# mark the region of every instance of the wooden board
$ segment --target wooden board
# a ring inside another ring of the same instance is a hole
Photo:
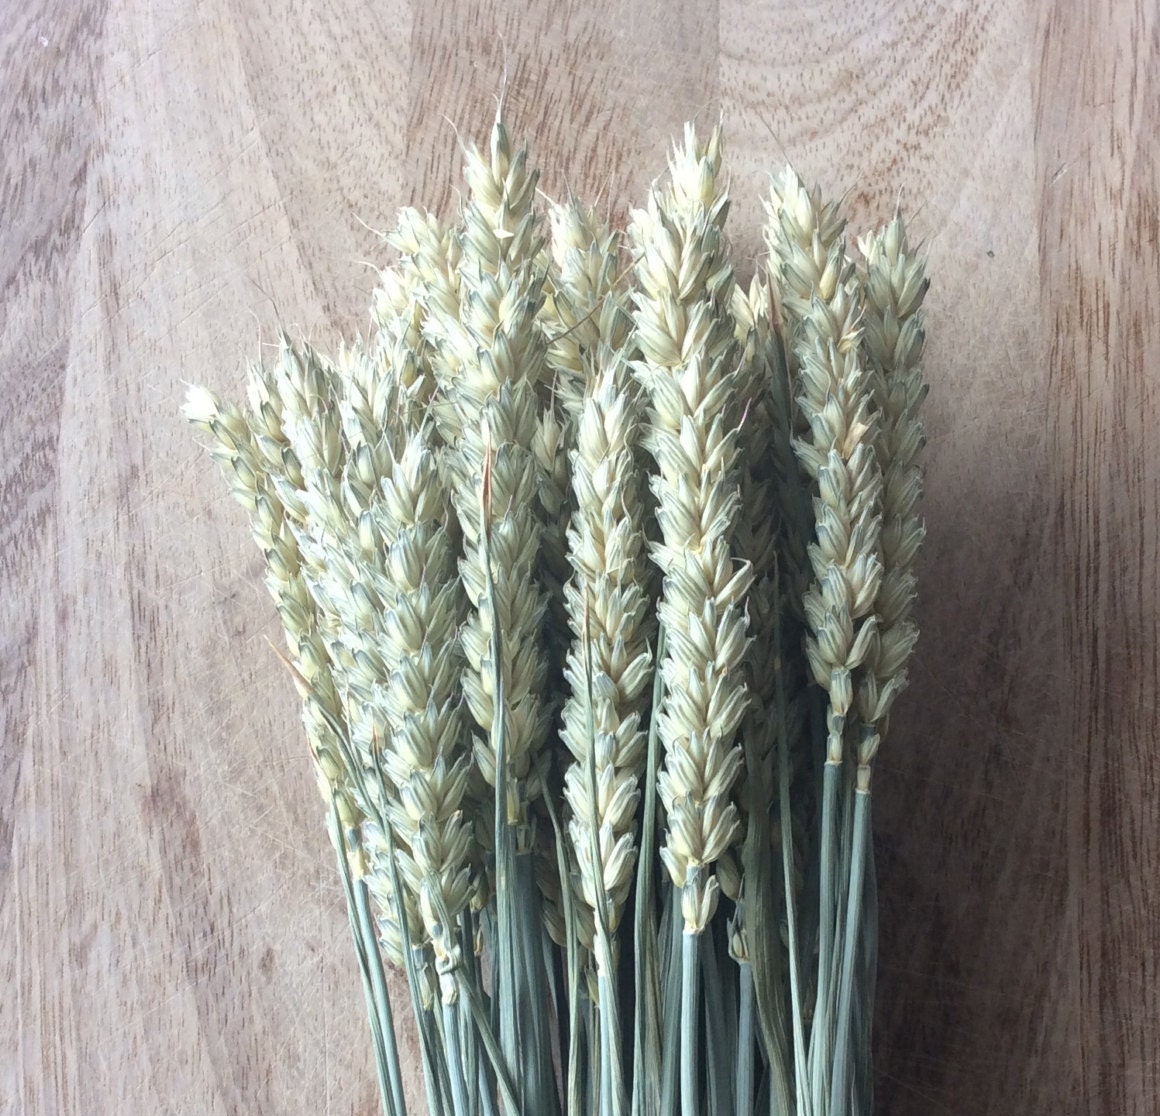
[[[1160,378],[1160,16],[1155,5],[1071,0],[787,4],[715,0],[596,0],[590,4],[279,0],[263,3],[67,0],[0,0],[0,725],[0,1113],[370,1114],[375,1087],[347,929],[287,679],[266,641],[278,637],[242,516],[177,415],[185,380],[231,391],[278,321],[325,342],[362,327],[382,229],[401,204],[455,205],[456,135],[483,136],[505,78],[509,119],[532,143],[550,193],[602,194],[618,214],[640,199],[685,118],[724,119],[730,140],[736,244],[752,258],[766,174],[789,156],[807,177],[848,196],[856,224],[887,216],[900,196],[930,250],[929,466],[921,653],[877,781],[883,940],[877,1032],[882,1113],[1153,1113],[1160,1108],[1160,759],[1156,698]]]

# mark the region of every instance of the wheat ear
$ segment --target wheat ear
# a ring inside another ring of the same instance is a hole
[[[550,241],[542,256],[546,266],[543,303],[537,320],[547,343],[546,360],[550,386],[535,448],[547,482],[540,488],[545,520],[541,543],[543,572],[551,603],[548,649],[552,655],[552,675],[557,677],[568,651],[569,617],[564,607],[563,586],[571,574],[566,537],[573,508],[569,466],[597,344],[617,350],[625,343],[631,324],[619,282],[619,238],[594,210],[571,200],[548,206]]]
[[[318,589],[330,572],[331,555],[323,540],[341,536],[347,525],[340,498],[341,481],[347,460],[340,400],[343,390],[336,368],[307,345],[295,346],[283,337],[274,367],[252,369],[248,392],[253,413],[263,421],[263,436],[257,441],[269,466],[272,485],[286,510],[286,522],[296,541],[303,582],[313,602],[318,629],[331,669],[334,688],[342,710],[343,746],[355,796],[364,814],[362,840],[367,859],[366,884],[374,899],[381,933],[392,961],[400,961],[405,937],[421,937],[422,925],[413,893],[396,894],[390,870],[390,851],[379,824],[387,807],[371,754],[359,748],[354,720],[357,710],[350,700],[351,655],[344,645],[340,620]],[[400,910],[408,923],[407,936],[399,922]],[[399,935],[399,949],[386,939]],[[282,462],[281,471],[275,471],[275,462]]]
[[[382,809],[395,834],[399,869],[408,893],[415,896],[425,941],[431,944],[445,1004],[458,998],[459,920],[470,898],[469,828],[461,813],[470,763],[460,705],[459,678],[462,661],[456,633],[466,611],[455,568],[455,545],[448,532],[449,500],[426,426],[409,427],[402,421],[378,430],[373,415],[360,416],[348,400],[348,428],[362,429],[370,437],[352,442],[339,494],[339,512],[346,525],[314,535],[325,559],[314,592],[335,620],[343,662],[352,735],[358,751],[370,768],[385,777]]]
[[[916,509],[922,494],[922,471],[918,461],[925,439],[919,412],[928,389],[922,379],[921,363],[925,338],[922,305],[928,285],[924,261],[911,250],[902,217],[897,215],[886,227],[860,240],[859,245],[866,262],[863,283],[865,309],[863,346],[880,423],[875,447],[883,475],[881,548],[883,575],[875,604],[879,624],[859,680],[856,700],[864,734],[858,749],[859,767],[869,767],[884,733],[893,701],[906,684],[906,666],[918,636],[912,615],[916,584],[913,566],[926,531]]]
[[[349,730],[317,609],[307,584],[304,561],[293,525],[294,514],[303,515],[301,468],[284,430],[284,420],[309,404],[301,357],[284,337],[274,372],[255,365],[249,372],[251,413],[247,415],[205,388],[191,387],[183,411],[192,426],[211,436],[210,452],[225,474],[235,497],[250,512],[253,535],[266,560],[266,585],[282,621],[295,683],[303,700],[303,722],[323,800],[338,805],[343,833],[350,838],[351,874],[356,881],[369,875],[369,853],[363,835],[366,812],[358,793],[356,773],[351,770],[345,738]],[[402,938],[392,894],[389,902],[379,905],[379,930],[386,955],[393,963],[402,964]]]
[[[723,230],[728,201],[720,182],[721,154],[719,131],[701,146],[691,126],[671,157],[668,185],[653,190],[647,209],[634,212],[630,229],[638,288],[635,295],[635,337],[642,356],[634,368],[650,401],[643,442],[657,465],[653,481],[661,539],[652,552],[665,577],[658,615],[666,634],[663,705],[657,723],[666,758],[657,786],[667,814],[665,846],[660,855],[680,896],[686,937],[701,935],[714,914],[719,893],[713,865],[740,835],[739,817],[731,795],[743,758],[733,739],[748,702],[740,670],[746,642],[743,603],[751,572],[736,563],[729,547],[740,496],[736,477],[738,404],[737,350],[728,314],[734,281]]]
[[[283,505],[269,483],[269,473],[255,443],[255,433],[246,415],[204,387],[190,387],[182,413],[195,428],[212,439],[208,450],[227,478],[232,494],[250,513],[252,534],[266,560],[266,584],[281,619],[298,689],[306,686],[304,717],[310,751],[315,761],[320,793],[328,805],[337,795],[345,830],[358,830],[363,817],[354,800],[332,725],[346,721],[333,681],[330,660],[318,630],[316,609],[302,575],[301,557],[296,540],[286,521]],[[365,864],[357,862],[351,867],[357,877],[365,873]]]
[[[543,343],[534,325],[544,282],[535,262],[540,246],[538,219],[533,207],[536,176],[528,167],[526,149],[514,153],[502,122],[496,122],[489,153],[467,149],[465,172],[472,195],[461,236],[459,317],[454,318],[433,307],[433,331],[441,339],[440,386],[449,404],[442,419],[449,446],[448,469],[454,481],[454,504],[464,535],[464,556],[459,569],[472,607],[462,635],[466,662],[463,686],[472,717],[484,733],[476,737],[476,759],[489,785],[497,785],[496,758],[488,735],[496,713],[489,677],[493,667],[492,624],[496,618],[504,635],[503,671],[507,704],[508,820],[517,826],[521,847],[530,847],[527,805],[541,792],[538,759],[546,738],[548,722],[541,626],[547,601],[534,576],[539,556],[541,524],[536,508],[543,475],[532,447],[539,431],[537,391],[545,373]],[[483,563],[480,498],[486,461],[490,471],[490,547],[496,593],[494,601],[486,601],[487,578]]]
[[[775,183],[768,239],[783,310],[791,325],[792,348],[797,360],[796,399],[809,430],[795,441],[795,451],[804,470],[815,484],[815,542],[808,548],[814,579],[803,604],[811,631],[806,654],[815,680],[829,692],[827,763],[840,764],[843,758],[843,731],[853,703],[853,671],[863,663],[877,626],[873,611],[882,571],[879,554],[882,476],[874,446],[877,424],[869,376],[861,357],[861,292],[846,254],[842,224],[834,206],[823,203],[818,192],[809,193],[791,170]]]
[[[565,590],[573,641],[565,671],[570,690],[564,706],[562,738],[574,757],[565,775],[565,793],[571,812],[569,828],[578,862],[584,902],[595,912],[603,901],[601,916],[615,933],[632,880],[635,855],[635,817],[646,740],[642,722],[651,675],[651,610],[646,588],[646,556],[640,476],[635,467],[634,448],[637,435],[637,395],[623,352],[604,351],[584,401],[571,468],[575,507],[569,534],[569,553],[574,575]]]

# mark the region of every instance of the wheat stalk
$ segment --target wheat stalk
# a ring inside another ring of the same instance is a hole
[[[811,1101],[818,1112],[839,1116],[848,1101],[849,1022],[854,963],[860,926],[866,828],[855,821],[839,840],[836,820],[850,808],[851,788],[843,784],[844,764],[855,756],[856,746],[846,749],[847,723],[853,707],[855,675],[869,653],[877,631],[875,603],[883,575],[880,552],[882,473],[875,447],[878,423],[869,373],[861,357],[862,293],[845,250],[844,226],[836,207],[822,201],[819,191],[808,192],[791,169],[774,184],[767,237],[798,369],[795,381],[798,407],[809,428],[795,442],[795,453],[814,485],[815,540],[807,549],[815,578],[803,601],[808,630],[805,653],[814,679],[828,694],[820,853],[819,963],[816,1012],[809,1049]]]
[[[739,500],[736,472],[739,417],[737,349],[728,315],[734,280],[723,229],[729,201],[720,183],[721,147],[718,130],[701,146],[691,125],[670,158],[668,183],[652,191],[647,208],[633,213],[630,231],[637,284],[634,320],[641,357],[634,367],[650,401],[643,442],[657,464],[653,482],[661,538],[652,551],[665,579],[657,614],[664,633],[663,703],[656,722],[666,761],[656,784],[666,812],[665,846],[659,853],[681,902],[681,1093],[683,1114],[690,1116],[698,1107],[696,1051],[699,1015],[699,943],[716,910],[719,890],[714,864],[740,836],[740,819],[731,794],[742,765],[742,751],[733,741],[748,702],[741,669],[747,637],[743,601],[751,577],[748,567],[737,568],[730,546]]]
[[[741,750],[731,744],[747,702],[739,670],[746,642],[742,602],[749,582],[748,568],[737,569],[729,545],[739,499],[735,468],[737,453],[737,354],[727,311],[734,281],[723,234],[728,199],[719,186],[721,158],[719,132],[701,146],[691,128],[670,159],[670,179],[665,190],[654,189],[647,210],[634,212],[630,232],[636,258],[635,335],[642,354],[634,369],[650,400],[643,441],[657,464],[653,484],[662,539],[652,550],[666,580],[658,612],[669,645],[661,667],[666,684],[659,726],[666,757],[659,788],[667,816],[666,846],[661,855],[674,885],[682,891],[682,915],[688,932],[703,933],[716,908],[718,889],[712,866],[739,836],[739,820],[730,795],[741,766]]]
[[[460,234],[458,318],[433,308],[433,330],[440,339],[440,360],[435,367],[447,402],[443,417],[454,504],[465,537],[460,573],[471,607],[461,635],[465,656],[463,691],[476,726],[474,759],[484,779],[496,792],[495,834],[497,930],[504,952],[497,962],[497,982],[511,1009],[503,1013],[501,1041],[508,1069],[530,1088],[529,1102],[547,1112],[553,1103],[550,1057],[546,1049],[545,990],[533,848],[553,849],[550,833],[537,824],[531,805],[541,796],[548,759],[545,749],[551,713],[546,690],[548,671],[542,631],[548,600],[541,581],[542,492],[548,477],[541,460],[546,445],[555,453],[555,439],[545,437],[540,402],[546,371],[543,336],[536,324],[543,291],[540,222],[534,204],[537,175],[529,166],[527,149],[514,150],[502,121],[497,118],[486,154],[471,146],[465,152],[465,173],[471,195]],[[521,1026],[537,1037],[530,1052],[518,1043]],[[521,1058],[529,1058],[534,1070],[521,1076],[514,1072]]]

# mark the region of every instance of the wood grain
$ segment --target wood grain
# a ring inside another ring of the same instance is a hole
[[[278,321],[325,341],[361,327],[381,229],[404,202],[453,207],[459,164],[455,134],[481,136],[501,87],[515,128],[531,138],[547,191],[600,195],[621,215],[660,170],[668,138],[687,117],[724,118],[731,145],[736,243],[752,257],[765,175],[785,159],[849,200],[856,223],[884,217],[901,196],[930,252],[928,522],[920,657],[877,780],[883,942],[877,1028],[880,1111],[892,1113],[1152,1113],[1160,1109],[1160,764],[1157,746],[1160,352],[1160,18],[1155,5],[1104,0],[909,0],[801,5],[730,0],[599,0],[586,4],[284,0],[246,6],[221,0],[0,0],[0,443],[0,980],[0,1113],[371,1113],[375,1091],[347,931],[287,681],[265,640],[277,636],[242,517],[176,415],[186,379],[231,391]]]

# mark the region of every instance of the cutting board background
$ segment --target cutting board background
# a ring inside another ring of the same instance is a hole
[[[238,394],[242,359],[258,357],[278,321],[324,344],[364,326],[381,230],[410,201],[447,211],[458,202],[458,133],[482,139],[504,80],[512,130],[530,138],[549,193],[604,197],[617,215],[642,199],[682,121],[724,119],[731,151],[734,239],[743,258],[754,257],[765,177],[786,159],[848,203],[856,227],[888,216],[899,197],[930,252],[928,488],[920,652],[876,781],[882,944],[877,1045],[881,1113],[1154,1113],[1160,1106],[1160,766],[1156,713],[1158,506],[1160,17],[1154,4],[961,0],[795,4],[713,0],[415,4],[348,0],[0,2],[0,703],[0,1113],[338,1114],[374,1111],[373,1071],[340,895],[286,675],[267,642],[279,638],[243,517],[177,414],[187,379]]]

